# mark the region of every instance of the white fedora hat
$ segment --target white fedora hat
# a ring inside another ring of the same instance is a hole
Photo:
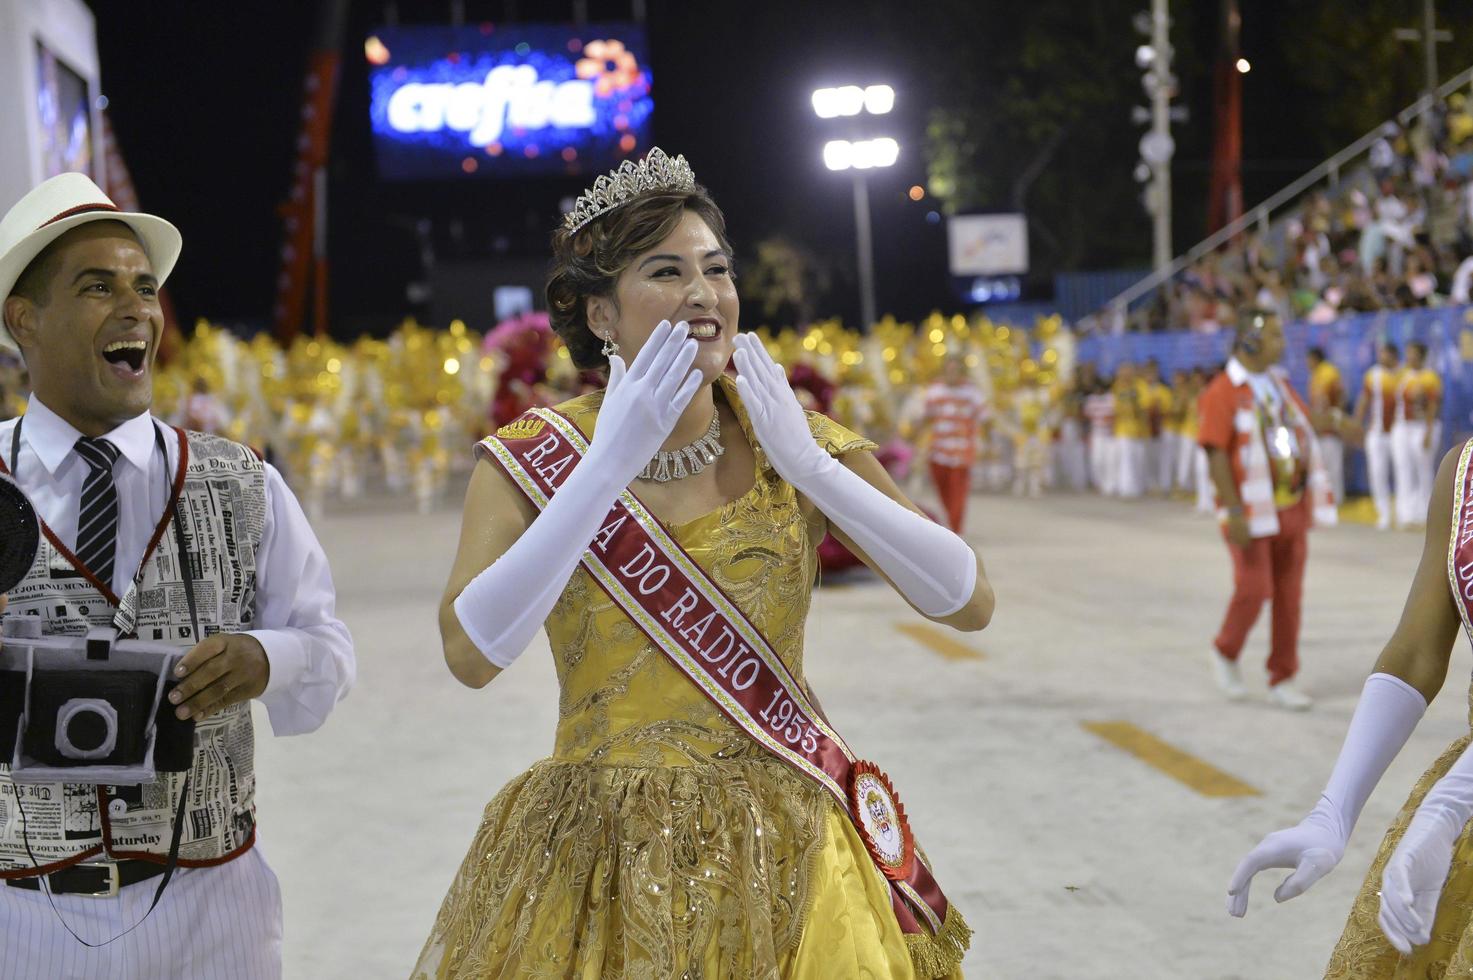
[[[50,178],[29,192],[0,219],[0,302],[10,295],[17,281],[26,268],[48,245],[70,229],[89,222],[101,220],[123,221],[135,232],[161,285],[177,262],[182,245],[182,235],[172,223],[153,215],[123,212],[85,175],[72,172]],[[19,349],[0,318],[0,348]]]

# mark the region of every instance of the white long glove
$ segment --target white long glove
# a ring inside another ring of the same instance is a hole
[[[542,511],[512,546],[470,582],[454,601],[455,613],[468,636],[490,663],[505,669],[520,655],[547,617],[618,496],[659,450],[703,381],[700,372],[691,370],[699,342],[688,339],[688,326],[661,321],[628,370],[619,356],[610,357],[609,381],[588,451]]]
[[[1449,869],[1455,845],[1473,811],[1473,748],[1466,750],[1423,799],[1383,871],[1379,923],[1392,945],[1404,954],[1411,952],[1412,946],[1428,944],[1436,910]]]
[[[1228,912],[1237,918],[1246,914],[1251,878],[1267,868],[1295,868],[1273,893],[1279,903],[1302,894],[1340,862],[1353,827],[1369,795],[1424,714],[1427,704],[1422,695],[1400,678],[1384,673],[1373,673],[1366,682],[1330,779],[1311,813],[1296,826],[1270,833],[1237,865],[1228,890]]]
[[[751,335],[737,335],[734,359],[738,370],[737,386],[758,439],[776,472],[810,500],[866,553],[915,607],[929,617],[944,617],[959,610],[970,600],[977,581],[976,555],[960,536],[899,504],[846,467],[819,447],[782,368],[774,363],[759,340]]]

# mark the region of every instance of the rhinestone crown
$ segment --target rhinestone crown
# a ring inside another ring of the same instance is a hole
[[[595,219],[651,191],[670,190],[688,191],[695,187],[695,176],[682,154],[672,158],[658,147],[653,147],[639,164],[626,159],[617,169],[597,178],[593,186],[578,198],[573,207],[564,217],[564,227],[573,234]]]

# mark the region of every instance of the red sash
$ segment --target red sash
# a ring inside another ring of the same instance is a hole
[[[1473,466],[1469,465],[1473,457],[1473,438],[1464,445],[1460,456],[1454,488],[1453,516],[1448,549],[1448,578],[1455,602],[1469,638],[1473,642]]]
[[[711,702],[759,744],[825,789],[851,818],[878,869],[892,885],[892,905],[903,932],[940,934],[949,905],[915,844],[904,812],[886,775],[858,758],[813,707],[804,690],[757,627],[666,531],[633,494],[625,489],[612,507],[581,561],[591,576],[652,642]],[[481,444],[513,479],[539,512],[580,461],[588,444],[574,423],[550,409],[534,409]]]

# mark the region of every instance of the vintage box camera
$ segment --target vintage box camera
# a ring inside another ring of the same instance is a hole
[[[42,636],[41,618],[12,612],[0,618],[0,760],[10,761],[10,777],[15,783],[60,782],[130,785],[155,782],[157,772],[185,771],[192,765],[194,723],[178,721],[165,697],[176,683],[169,675],[185,651],[168,645],[118,639],[115,629],[94,629],[85,637]],[[0,473],[0,595],[21,584],[35,560],[39,543],[39,521],[29,500],[12,479]]]
[[[60,781],[120,785],[152,783],[158,772],[187,770],[192,758],[193,723],[177,721],[165,696],[173,685],[169,674],[185,652],[178,647],[117,638],[115,629],[95,628],[85,637],[41,636],[39,618],[9,615],[4,618],[3,643],[0,647],[0,685],[9,691],[0,697],[0,758],[10,759],[11,777],[17,783]]]

